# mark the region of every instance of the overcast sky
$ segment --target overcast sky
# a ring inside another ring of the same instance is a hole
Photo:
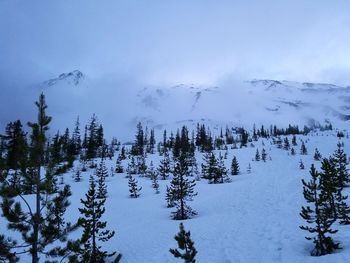
[[[212,84],[229,76],[233,76],[245,79],[258,78],[266,78],[322,82],[331,82],[344,85],[350,85],[350,1],[294,0],[277,0],[273,1],[255,0],[228,1],[220,0],[207,1],[203,0],[160,0],[90,1],[86,0],[76,1],[68,0],[54,1],[0,0],[0,89],[44,80],[75,69],[79,69],[89,76],[98,78],[107,75],[112,75],[133,78],[146,83],[191,83]]]

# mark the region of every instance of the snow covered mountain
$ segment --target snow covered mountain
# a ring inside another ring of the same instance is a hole
[[[182,84],[170,86],[143,86],[139,84],[132,85],[112,80],[99,80],[93,79],[78,70],[61,74],[57,78],[53,78],[31,88],[37,91],[32,94],[38,94],[42,91],[46,94],[50,112],[55,118],[54,131],[73,124],[78,114],[83,122],[87,121],[92,114],[96,113],[105,127],[107,136],[116,136],[126,139],[132,138],[136,123],[140,121],[149,126],[160,130],[166,127],[171,128],[176,128],[183,124],[190,126],[203,121],[214,128],[227,125],[241,125],[251,128],[253,124],[260,125],[266,125],[275,124],[281,126],[285,126],[289,124],[310,125],[317,123],[323,124],[330,122],[334,125],[341,128],[349,125],[350,117],[350,87],[342,87],[331,84],[268,80],[254,80],[237,82],[220,86],[207,86],[191,84]],[[30,109],[37,95],[24,103]]]

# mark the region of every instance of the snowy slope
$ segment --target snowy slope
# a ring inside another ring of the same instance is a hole
[[[336,240],[340,241],[343,248],[334,254],[316,258],[309,255],[313,243],[304,239],[306,232],[299,229],[299,225],[305,224],[299,215],[301,206],[305,204],[302,194],[301,178],[309,179],[308,169],[313,162],[318,168],[320,163],[312,158],[316,146],[325,158],[336,149],[337,139],[334,132],[327,132],[298,137],[297,156],[290,156],[286,150],[278,149],[267,140],[260,140],[252,147],[240,149],[230,149],[226,164],[228,168],[234,154],[240,163],[241,175],[232,177],[232,183],[209,185],[205,179],[197,182],[196,190],[198,194],[190,204],[199,214],[195,218],[184,221],[185,228],[191,231],[192,238],[198,251],[197,262],[204,263],[267,263],[278,262],[293,263],[297,262],[338,263],[348,262],[350,255],[350,226],[334,225],[339,231],[335,236]],[[173,257],[167,250],[177,245],[173,237],[178,231],[179,221],[170,220],[171,209],[165,207],[165,188],[171,180],[159,180],[161,193],[157,195],[151,187],[151,180],[137,176],[137,180],[142,187],[141,197],[137,199],[129,199],[127,181],[124,174],[120,174],[107,178],[108,188],[107,210],[104,218],[108,221],[108,228],[116,230],[116,236],[105,246],[111,250],[117,250],[123,254],[123,263],[138,263],[142,262],[163,263],[181,262]],[[68,218],[72,220],[78,216],[79,199],[83,197],[88,188],[88,177],[93,171],[83,172],[83,181],[78,183],[73,181],[72,176],[74,171],[65,175],[65,181],[72,185],[73,196],[69,199],[73,202],[68,211]],[[256,149],[260,151],[264,147],[271,158],[266,163],[253,161]],[[310,155],[303,156],[299,155],[300,139],[305,140]],[[147,162],[153,161],[157,165],[160,157],[155,154],[148,157]],[[304,163],[307,170],[298,170],[300,158]],[[348,156],[350,139],[343,139]],[[114,167],[115,159],[107,162],[108,167]],[[249,162],[253,171],[249,175],[246,170]],[[77,237],[82,233],[78,230],[70,237]],[[5,231],[5,225],[0,223],[0,232]],[[20,262],[30,262],[29,258],[23,257]],[[197,154],[197,160],[201,162],[201,154]],[[348,187],[345,193],[350,194]],[[127,160],[122,164],[127,165]]]

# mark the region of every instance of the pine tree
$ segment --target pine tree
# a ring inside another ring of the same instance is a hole
[[[145,155],[142,155],[137,157],[137,173],[141,175],[141,176],[145,176],[147,171],[147,168]]]
[[[292,140],[292,144],[293,146],[297,146],[296,136],[294,135],[293,134]]]
[[[160,164],[158,168],[158,173],[160,177],[164,180],[166,180],[170,175],[172,171],[171,166],[171,162],[169,156],[168,151],[166,151],[164,152],[164,156],[163,158],[160,162]]]
[[[103,159],[101,159],[100,163],[97,169],[96,170],[96,175],[98,179],[97,181],[98,183],[98,189],[96,197],[100,199],[106,199],[107,197],[107,186],[105,182],[106,181],[106,177],[108,177],[108,171],[106,167]]]
[[[174,189],[168,186],[166,186],[166,195],[165,199],[167,203],[167,208],[171,208],[175,207],[176,203],[175,205],[175,198]]]
[[[72,141],[74,146],[74,151],[75,155],[78,155],[80,151],[82,146],[80,130],[80,125],[79,116],[78,116],[76,121],[75,126],[72,137]]]
[[[101,221],[102,216],[105,212],[105,207],[106,197],[98,198],[98,193],[96,190],[96,184],[93,176],[90,176],[90,180],[89,189],[85,196],[85,200],[81,199],[81,202],[84,208],[78,208],[82,216],[79,220],[80,224],[83,228],[83,233],[80,242],[81,246],[75,255],[71,259],[72,262],[83,262],[96,263],[105,262],[105,259],[112,257],[117,254],[115,252],[109,253],[103,250],[101,245],[97,243],[107,242],[115,235],[115,231],[106,230],[107,222]],[[122,255],[118,254],[114,262],[119,262]]]
[[[127,173],[128,175],[137,174],[137,168],[134,157],[133,155],[131,158],[130,164],[129,162],[127,169]]]
[[[174,220],[182,220],[190,218],[197,214],[191,207],[187,205],[186,201],[192,201],[193,197],[198,193],[194,193],[195,181],[193,180],[189,180],[185,177],[187,173],[188,166],[186,164],[185,156],[181,155],[180,157],[176,159],[173,178],[170,184],[169,195],[170,193],[170,199],[176,206],[177,210],[171,214]]]
[[[115,172],[118,173],[123,173],[124,171],[124,169],[122,165],[122,160],[121,155],[119,155],[116,161],[116,165]]]
[[[190,235],[190,231],[186,232],[184,228],[183,223],[180,223],[180,232],[174,237],[177,242],[178,246],[178,249],[169,249],[170,253],[174,255],[174,257],[183,259],[185,263],[194,263],[196,262],[195,257],[197,253],[197,251],[194,246],[194,242],[191,239]]]
[[[305,168],[304,164],[301,159],[299,162],[299,169],[304,170]]]
[[[250,174],[251,172],[251,164],[249,162],[247,169],[247,173]]]
[[[231,174],[234,175],[238,175],[239,173],[239,164],[236,157],[234,156],[232,160],[231,169]]]
[[[223,156],[219,152],[219,156],[217,160],[218,165],[217,168],[217,173],[216,178],[222,178],[222,182],[231,182],[231,180],[228,176],[228,171],[225,165]],[[221,179],[217,180],[221,183]]]
[[[314,160],[320,161],[318,160],[321,160],[322,156],[318,149],[316,147],[315,151],[313,159],[314,157]]]
[[[28,173],[25,174],[27,185],[34,197],[34,202],[27,200],[25,194],[28,189],[20,188],[15,190],[19,200],[15,200],[12,195],[8,195],[8,187],[11,185],[5,180],[1,187],[0,193],[2,197],[2,201],[1,206],[3,215],[9,223],[9,230],[18,231],[21,235],[22,241],[16,243],[21,243],[22,250],[20,254],[30,253],[32,258],[33,263],[39,263],[39,254],[48,255],[52,258],[62,256],[63,250],[59,243],[64,242],[68,234],[75,229],[74,225],[64,222],[64,213],[70,204],[68,200],[71,194],[70,187],[66,185],[56,191],[53,191],[53,182],[57,180],[57,176],[52,174],[48,171],[42,176],[44,169],[44,159],[47,151],[46,144],[47,140],[46,133],[52,118],[46,115],[46,111],[47,107],[44,94],[41,94],[38,101],[34,104],[38,107],[38,117],[36,123],[27,123],[32,130],[31,141],[29,148]],[[53,242],[57,247],[47,249]],[[26,211],[22,209],[22,205],[26,206]]]
[[[260,154],[258,148],[256,151],[255,157],[255,161],[260,161]]]
[[[291,150],[291,154],[292,156],[296,155],[295,149],[292,147]]]
[[[300,150],[300,154],[303,155],[307,155],[307,149],[304,142],[302,141],[301,149]]]
[[[348,185],[350,181],[350,177],[349,173],[347,169],[347,163],[348,165],[346,153],[344,151],[343,147],[339,142],[337,145],[337,149],[333,154],[331,161],[334,165],[337,172],[340,187],[344,187]]]
[[[217,184],[218,183],[223,183],[224,181],[224,174],[219,170],[218,161],[214,153],[213,152],[209,152],[204,155],[204,163],[202,163],[202,178],[207,179],[209,183]]]
[[[289,150],[290,148],[290,144],[288,138],[289,137],[285,137],[284,139],[284,143],[283,147],[285,150]]]
[[[128,183],[129,187],[130,197],[133,198],[138,198],[140,195],[140,193],[139,193],[142,189],[142,187],[138,187],[137,182],[138,184],[137,180],[130,175],[129,176]]]
[[[340,248],[338,243],[334,242],[330,235],[334,234],[338,231],[331,229],[332,225],[335,221],[333,214],[333,208],[329,205],[328,198],[328,193],[322,189],[322,182],[320,174],[315,169],[314,165],[312,165],[310,171],[311,179],[308,183],[302,180],[303,186],[303,194],[305,199],[308,203],[313,205],[312,209],[310,206],[302,207],[301,216],[310,226],[300,226],[301,229],[310,232],[310,234],[316,233],[316,236],[312,237],[306,237],[307,240],[313,240],[315,247],[311,252],[311,255],[316,256],[320,256],[332,253],[335,250]]]
[[[15,252],[11,252],[11,249],[15,248],[17,244],[17,243],[10,238],[5,237],[4,235],[0,235],[0,262],[5,263],[5,262],[14,263],[19,261],[19,259]]]
[[[267,154],[265,149],[263,147],[261,155],[261,161],[262,159],[265,163],[267,159]]]

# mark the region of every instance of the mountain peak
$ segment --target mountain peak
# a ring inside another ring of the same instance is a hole
[[[69,83],[67,84],[72,84],[75,86],[77,86],[84,77],[84,75],[81,71],[77,70],[73,70],[73,71],[67,73],[63,73],[61,74],[56,78],[51,79],[44,82],[44,85],[47,86],[52,86],[57,84],[58,83],[63,81]]]

